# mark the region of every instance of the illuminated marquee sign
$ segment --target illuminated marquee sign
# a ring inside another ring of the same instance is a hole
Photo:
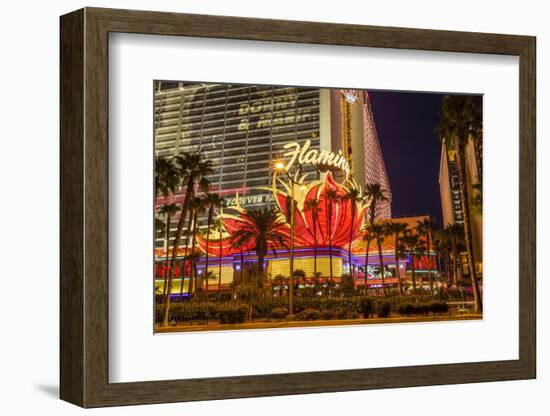
[[[329,170],[334,169],[338,169],[344,171],[348,177],[349,176],[350,168],[348,163],[341,150],[337,153],[327,150],[310,149],[311,141],[307,140],[302,146],[296,142],[287,143],[284,147],[284,149],[292,149],[283,155],[290,158],[284,169],[287,171],[292,167],[297,160],[300,165],[308,164]]]
[[[274,201],[274,198],[272,194],[258,194],[256,195],[252,195],[242,196],[238,197],[239,205],[257,204],[264,203],[270,203]],[[237,206],[237,197],[227,199],[227,206]]]

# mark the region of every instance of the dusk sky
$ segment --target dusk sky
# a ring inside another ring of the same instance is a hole
[[[439,111],[443,94],[369,91],[375,121],[392,192],[392,216],[397,217],[429,214],[441,225],[442,214],[438,180],[441,145],[435,131],[440,119]]]

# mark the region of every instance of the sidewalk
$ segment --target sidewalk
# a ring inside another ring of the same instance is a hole
[[[188,332],[212,331],[227,330],[263,329],[305,327],[330,326],[353,325],[400,323],[446,322],[451,321],[476,320],[481,320],[483,315],[477,314],[468,314],[466,315],[446,315],[424,316],[402,316],[390,318],[381,318],[333,320],[299,321],[282,321],[260,322],[248,322],[237,324],[222,324],[216,323],[185,325],[179,325],[167,327],[155,326],[155,333]]]

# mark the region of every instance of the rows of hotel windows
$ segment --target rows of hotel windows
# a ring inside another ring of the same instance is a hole
[[[198,150],[207,158],[215,161],[215,171],[210,180],[223,189],[260,186],[268,185],[271,161],[282,155],[284,144],[294,140],[303,141],[311,138],[315,144],[319,134],[319,90],[298,88],[217,84],[198,85],[178,84],[177,88],[164,89],[161,86],[155,98],[155,150],[159,155]]]
[[[204,84],[177,82],[155,82],[155,151],[157,155],[172,156],[180,152],[200,151],[204,157],[214,162],[214,173],[207,178],[212,182],[211,191],[221,191],[225,197],[233,197],[236,190],[248,189],[248,195],[261,192],[250,188],[270,186],[273,160],[280,158],[284,152],[283,147],[287,142],[312,140],[312,148],[319,148],[319,89],[287,87],[220,84]],[[315,173],[311,167],[306,167],[306,172]],[[204,217],[199,222],[203,227],[206,221]],[[163,245],[160,239],[156,245]]]

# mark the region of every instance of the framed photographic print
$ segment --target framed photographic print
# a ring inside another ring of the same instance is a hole
[[[522,379],[536,376],[535,276],[535,37],[88,8],[61,17],[61,398],[84,407],[154,403]]]

